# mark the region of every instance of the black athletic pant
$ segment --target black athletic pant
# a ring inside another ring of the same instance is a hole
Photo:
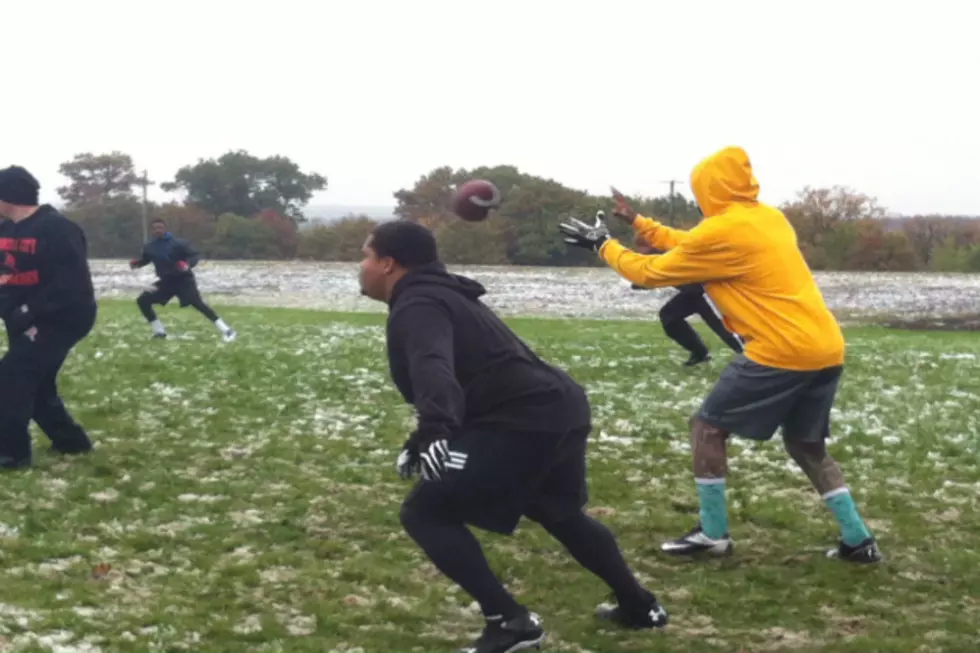
[[[481,434],[472,447],[451,443],[450,448],[467,454],[466,468],[457,473],[460,479],[450,478],[437,482],[420,481],[401,507],[401,521],[408,534],[423,550],[436,567],[477,601],[486,616],[500,615],[505,619],[515,616],[523,610],[491,570],[479,542],[466,525],[470,524],[509,535],[522,515],[536,521],[564,546],[578,563],[605,581],[625,609],[645,610],[655,601],[654,595],[640,585],[625,561],[614,536],[604,525],[585,514],[582,509],[585,499],[585,436],[579,432],[560,444],[543,463],[531,463],[529,456],[545,454],[546,448],[531,442],[523,452],[521,443],[538,434],[526,434],[513,438],[498,434]]]
[[[8,334],[9,348],[0,361],[0,461],[4,464],[29,462],[32,454],[28,423],[33,419],[51,441],[55,450],[65,453],[74,453],[87,450],[92,446],[86,433],[72,418],[59,395],[56,380],[61,368],[72,348],[89,333],[94,325],[97,310],[94,304],[37,325],[37,333],[32,338],[26,334]]]
[[[181,307],[191,306],[204,315],[211,322],[218,320],[218,315],[203,301],[193,275],[187,273],[177,276],[160,279],[155,285],[156,290],[143,292],[137,299],[138,306],[145,319],[149,322],[156,320],[157,316],[153,308],[153,304],[166,305],[172,298],[177,297]]]
[[[689,317],[697,313],[702,319],[733,351],[740,353],[743,349],[741,340],[734,334],[727,330],[721,318],[710,304],[702,290],[685,288],[664,304],[659,314],[664,331],[668,336],[693,355],[703,356],[709,352],[707,346],[692,326],[685,320]]]
[[[464,524],[436,511],[428,511],[418,506],[408,506],[402,510],[401,518],[406,531],[440,571],[477,601],[486,616],[501,615],[505,620],[520,614],[522,608],[504,587],[491,569],[477,539]],[[655,596],[640,585],[625,561],[614,535],[600,522],[580,511],[560,520],[540,523],[550,535],[560,542],[579,564],[603,580],[614,592],[620,605],[627,609],[639,609],[653,602]]]

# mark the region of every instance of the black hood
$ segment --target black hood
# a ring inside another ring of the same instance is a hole
[[[393,306],[399,297],[409,289],[421,286],[439,286],[456,292],[470,300],[475,300],[482,296],[486,293],[486,289],[478,282],[466,277],[450,273],[440,261],[409,270],[395,285],[388,306]]]

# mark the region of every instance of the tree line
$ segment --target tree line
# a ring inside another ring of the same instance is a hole
[[[85,228],[93,258],[130,258],[138,252],[143,239],[142,220],[144,208],[150,220],[162,217],[173,232],[194,242],[204,256],[214,259],[263,259],[339,261],[358,261],[362,244],[377,222],[367,215],[350,215],[326,224],[310,224],[303,212],[314,194],[327,188],[326,176],[304,171],[286,156],[260,158],[240,150],[184,166],[160,187],[178,197],[168,202],[143,202],[141,192],[149,181],[139,177],[130,156],[121,152],[78,154],[58,169],[69,182],[58,189],[66,214]],[[574,266],[599,265],[594,255],[566,246],[557,235],[557,220],[569,215],[591,218],[598,209],[611,207],[611,198],[571,188],[551,179],[524,173],[512,165],[459,170],[447,166],[427,172],[410,187],[394,192],[396,218],[422,223],[435,231],[445,261],[459,264]],[[795,227],[806,260],[816,270],[931,271],[980,272],[980,220],[973,217],[926,215],[890,219],[874,197],[840,186],[829,188],[804,188],[780,207]],[[467,224],[453,215],[449,207],[454,187],[473,177],[491,180],[502,190],[503,203],[489,220]],[[629,198],[639,212],[680,228],[691,228],[700,218],[696,204],[679,195]],[[632,238],[627,227],[613,223],[615,235],[629,242]]]

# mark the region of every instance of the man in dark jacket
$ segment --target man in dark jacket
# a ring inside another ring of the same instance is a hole
[[[159,280],[137,298],[137,303],[143,315],[150,324],[154,338],[166,338],[166,331],[153,309],[154,304],[165,305],[174,297],[178,298],[181,308],[192,306],[214,324],[226,342],[234,340],[237,334],[202,299],[192,270],[199,263],[200,255],[187,241],[174,237],[167,229],[165,222],[159,218],[151,223],[154,238],[144,245],[141,257],[130,262],[130,267],[136,270],[152,262]]]
[[[523,515],[539,523],[562,544],[580,564],[603,579],[613,589],[618,602],[599,606],[596,615],[631,628],[662,628],[669,618],[654,596],[636,581],[609,529],[582,512],[587,501],[586,449],[592,414],[584,390],[564,372],[544,362],[479,300],[486,290],[472,279],[450,274],[438,259],[435,238],[425,227],[406,221],[391,221],[378,226],[364,245],[360,274],[361,293],[388,304],[387,339],[390,374],[401,395],[416,408],[418,423],[398,458],[397,467],[403,478],[422,475],[401,508],[401,524],[441,572],[476,599],[487,621],[482,635],[468,651],[476,653],[503,653],[537,646],[544,637],[539,618],[517,603],[492,572],[469,525],[509,536]]]
[[[87,243],[82,229],[48,205],[38,205],[39,182],[25,169],[17,165],[0,170],[0,295],[0,312],[5,324],[9,347],[0,361],[0,469],[12,469],[30,466],[33,457],[28,423],[33,419],[52,442],[52,450],[57,453],[76,454],[91,451],[92,445],[87,433],[72,419],[58,393],[56,379],[68,355],[75,345],[89,334],[95,323],[97,310],[92,280],[87,259]]]

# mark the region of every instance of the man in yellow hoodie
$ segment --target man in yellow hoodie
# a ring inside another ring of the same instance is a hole
[[[824,446],[830,434],[830,415],[843,368],[845,347],[842,331],[826,304],[799,249],[794,229],[779,210],[758,201],[759,187],[744,149],[729,146],[702,160],[693,170],[690,184],[704,219],[690,231],[677,230],[636,214],[621,195],[614,193],[616,213],[663,256],[634,253],[612,238],[600,216],[592,226],[573,219],[559,226],[569,244],[593,249],[621,276],[642,287],[662,287],[701,283],[724,317],[726,326],[745,341],[745,351],[730,363],[692,421],[693,470],[700,502],[700,521],[690,533],[661,545],[665,552],[678,555],[731,553],[734,545],[728,531],[725,488],[727,466],[726,441],[731,434],[765,442],[781,427],[785,449],[807,475],[841,525],[841,542],[827,554],[854,562],[875,563],[882,559],[875,540],[859,515],[839,467]]]

